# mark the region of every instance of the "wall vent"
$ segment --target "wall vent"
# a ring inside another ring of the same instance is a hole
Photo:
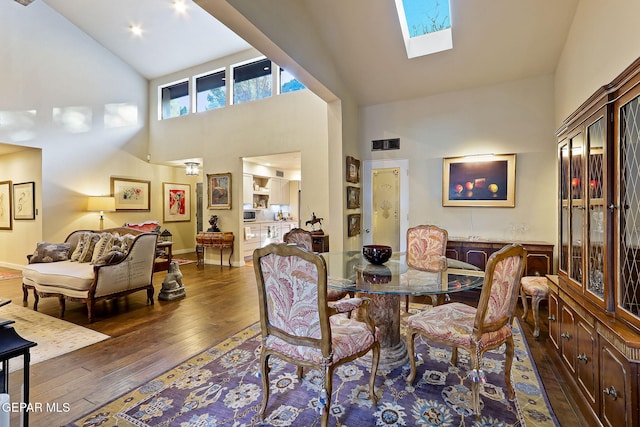
[[[284,177],[284,173],[285,172],[278,170],[275,171],[276,177]]]
[[[372,140],[372,145],[371,151],[391,150],[395,150],[400,148],[400,138],[393,138],[391,139]]]

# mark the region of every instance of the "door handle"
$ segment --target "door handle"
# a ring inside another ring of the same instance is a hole
[[[370,229],[365,229],[363,230],[367,233],[370,233]]]

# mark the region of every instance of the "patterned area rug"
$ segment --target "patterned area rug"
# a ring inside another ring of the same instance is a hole
[[[19,335],[28,340],[36,342],[37,346],[31,348],[31,365],[82,348],[109,338],[109,336],[39,312],[13,303],[0,307],[0,317],[16,321],[11,325]],[[23,368],[22,357],[10,359],[9,372]]]
[[[186,259],[172,258],[172,261],[175,261],[179,264],[177,265],[182,265],[195,263],[198,261],[194,260]]]
[[[255,324],[229,339],[76,421],[68,426],[250,426],[263,425],[286,426],[318,426],[320,421],[315,411],[321,382],[319,370],[305,369],[304,379],[298,380],[294,366],[272,357],[273,367],[270,374],[271,392],[265,421],[261,422],[258,413],[262,400],[261,381],[257,374],[261,341],[259,324]],[[469,360],[468,354],[460,350],[459,358],[460,368],[449,365],[450,349],[430,344],[421,339],[416,339],[416,348],[419,358],[418,377],[413,388],[406,386],[408,365],[389,371],[377,371],[376,392],[379,396],[378,406],[373,406],[366,393],[369,371],[355,363],[348,363],[335,370],[330,425],[345,426],[519,426],[523,425],[558,426],[532,362],[528,348],[520,332],[519,323],[514,320],[516,355],[512,372],[517,395],[516,402],[508,402],[502,373],[504,357],[499,351],[485,354],[484,367],[488,380],[482,390],[482,416],[478,421],[470,412],[470,384],[465,375]]]

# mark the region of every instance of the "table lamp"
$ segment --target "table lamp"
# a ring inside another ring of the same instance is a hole
[[[104,214],[105,211],[112,212],[116,210],[115,205],[115,197],[105,196],[90,196],[88,199],[88,211],[100,211],[100,225],[99,229],[102,230],[103,228]]]

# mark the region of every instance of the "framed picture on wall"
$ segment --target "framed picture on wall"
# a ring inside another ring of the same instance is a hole
[[[442,192],[442,206],[509,207],[515,207],[516,154],[472,156],[449,158],[444,158]]]
[[[115,199],[116,207],[116,211],[150,211],[150,181],[115,177],[111,177],[111,194]]]
[[[169,183],[163,182],[163,222],[191,221],[191,212],[190,210],[191,202],[190,184],[183,184]]]
[[[361,232],[361,214],[350,214],[347,216],[348,226],[348,237],[352,237],[360,234]]]
[[[12,230],[12,198],[11,189],[12,181],[0,181],[0,230]]]
[[[231,209],[231,173],[221,173],[219,174],[207,174],[207,180],[208,186],[207,190],[208,198],[208,209]]]
[[[360,183],[360,160],[353,158],[355,157],[347,156],[346,159],[346,181],[353,183]]]
[[[35,182],[25,182],[13,185],[14,220],[31,220],[35,219]]]
[[[347,209],[356,209],[360,208],[360,189],[359,187],[347,186]]]

